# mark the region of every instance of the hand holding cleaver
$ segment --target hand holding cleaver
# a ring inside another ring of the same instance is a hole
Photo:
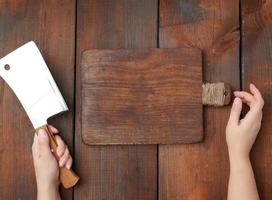
[[[59,159],[56,152],[57,144],[54,136],[48,127],[47,123],[47,119],[57,114],[69,110],[52,76],[38,48],[35,43],[32,41],[27,43],[0,59],[0,75],[14,92],[19,99],[34,127],[36,131],[42,128],[47,132],[49,139],[49,143],[54,155],[58,161]],[[65,188],[73,187],[80,178],[71,170],[61,166],[59,173],[60,173],[60,181]]]

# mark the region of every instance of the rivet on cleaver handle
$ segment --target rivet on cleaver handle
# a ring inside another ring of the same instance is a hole
[[[44,127],[47,131],[49,136],[51,145],[56,144],[53,135],[46,129],[47,119],[57,114],[69,110],[52,76],[38,48],[35,43],[32,41],[27,43],[0,59],[0,75],[15,93],[25,110],[32,124],[36,130],[41,127]],[[75,185],[79,178],[71,171],[68,174],[65,169],[60,171],[60,178],[63,185],[68,185],[62,181],[73,180]],[[70,181],[68,186],[73,186]],[[54,150],[53,146],[50,147]]]

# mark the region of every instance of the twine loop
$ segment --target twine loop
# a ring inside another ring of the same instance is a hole
[[[226,91],[225,84],[221,82],[219,83],[206,83],[202,85],[203,90],[202,95],[202,103],[205,105],[222,106],[223,106],[229,103],[230,102],[226,102],[226,95],[227,97]]]

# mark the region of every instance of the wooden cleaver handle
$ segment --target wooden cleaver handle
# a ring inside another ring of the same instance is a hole
[[[70,188],[72,187],[78,182],[79,178],[71,169],[68,169],[64,167],[60,167],[59,173],[60,181],[62,184],[64,188]],[[49,125],[45,125],[35,130],[38,131],[39,129],[43,129],[47,132],[49,139],[49,143],[50,147],[53,151],[53,153],[56,159],[59,160],[59,158],[56,152],[57,147],[57,143],[55,138],[53,134],[48,126]]]

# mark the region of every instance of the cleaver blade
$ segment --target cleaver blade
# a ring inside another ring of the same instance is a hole
[[[36,129],[46,124],[47,124],[47,119],[57,114],[69,110],[52,76],[38,48],[35,43],[32,41],[25,44],[7,55],[0,60],[0,75],[10,87],[13,91],[20,101],[26,112],[34,128]]]

